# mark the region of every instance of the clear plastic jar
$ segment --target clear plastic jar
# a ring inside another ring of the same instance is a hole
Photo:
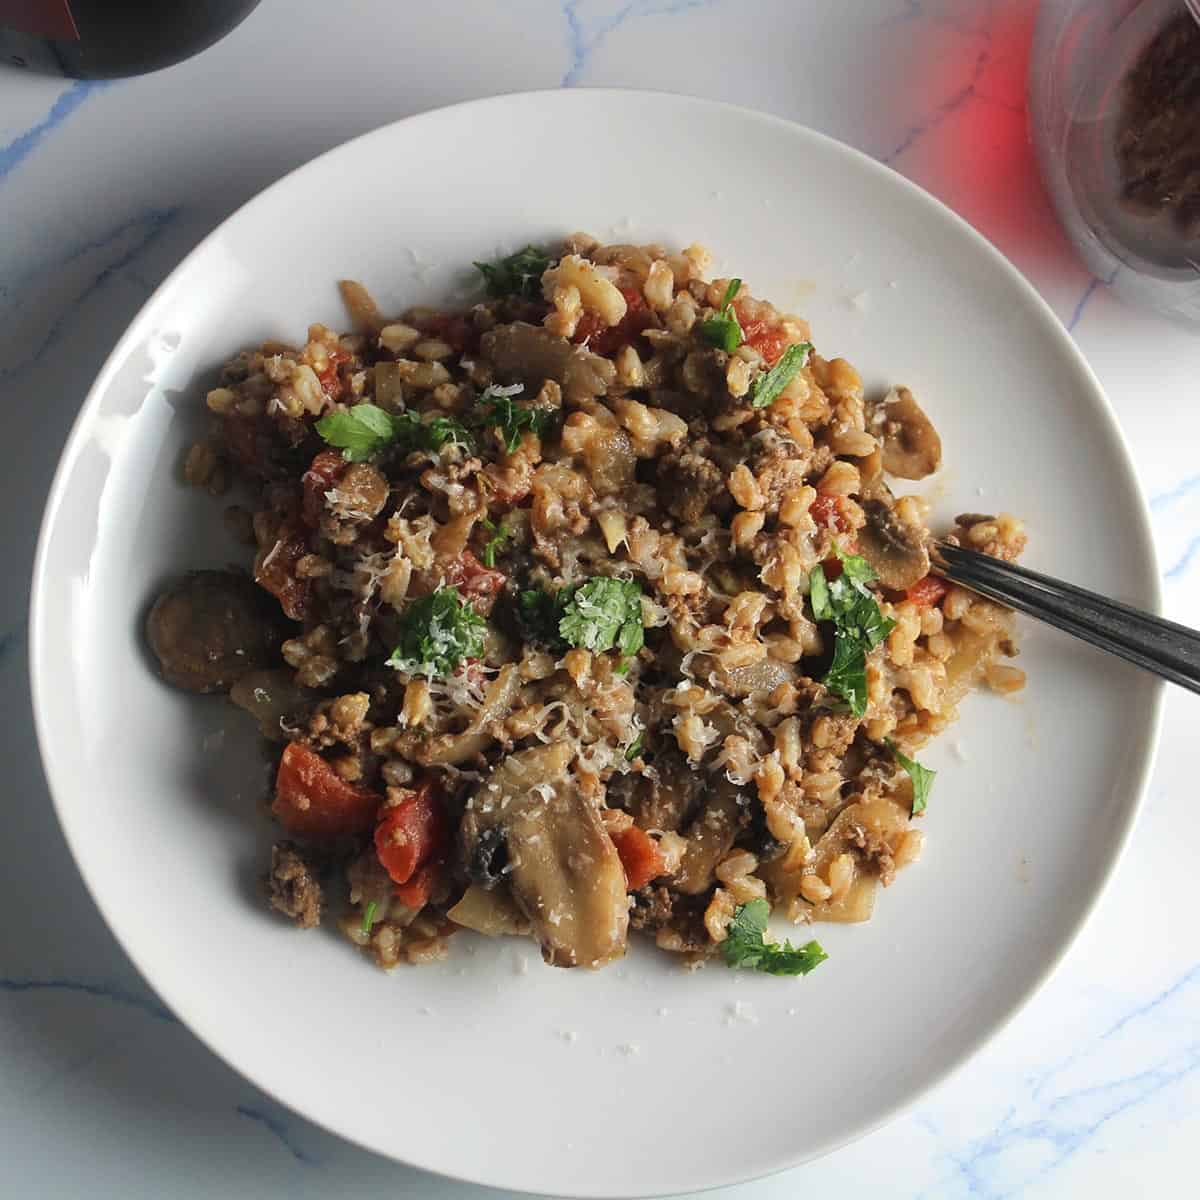
[[[1189,323],[1200,324],[1200,21],[1198,0],[1042,0],[1035,33],[1029,83],[1031,132],[1046,183],[1063,225],[1091,271],[1127,299]]]

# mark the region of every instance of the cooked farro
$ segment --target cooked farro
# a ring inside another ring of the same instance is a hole
[[[870,398],[851,364],[813,353],[806,322],[754,297],[739,280],[705,280],[708,252],[599,243],[575,234],[555,253],[531,248],[482,269],[490,296],[462,313],[418,308],[386,318],[360,284],[342,284],[358,331],[340,335],[315,324],[300,348],[272,344],[237,355],[205,398],[212,432],[186,456],[186,480],[218,492],[231,477],[254,489],[253,505],[228,509],[229,528],[255,543],[254,589],[237,573],[197,572],[169,589],[153,608],[147,634],[170,682],[197,691],[227,691],[281,750],[272,809],[285,831],[267,877],[270,905],[307,927],[331,904],[346,935],[383,966],[439,960],[456,930],[535,937],[550,964],[598,966],[624,954],[630,926],[693,964],[718,951],[746,962],[747,914],[766,900],[798,922],[867,920],[878,888],[919,855],[927,774],[908,757],[956,717],[958,703],[978,681],[1009,694],[1025,677],[996,659],[1015,654],[1007,611],[929,575],[925,502],[894,497],[884,477],[919,479],[941,464],[939,436],[907,387]],[[952,535],[989,554],[1013,558],[1026,541],[1020,522],[1006,515],[966,514]],[[768,945],[767,958],[802,952]]]

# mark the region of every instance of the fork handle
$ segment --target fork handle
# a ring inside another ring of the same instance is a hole
[[[1200,632],[1078,587],[954,544],[938,542],[932,554],[934,572],[955,583],[1047,623],[1194,692],[1200,693]]]

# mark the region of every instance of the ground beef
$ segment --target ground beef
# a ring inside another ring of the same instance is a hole
[[[633,895],[634,902],[630,914],[630,924],[633,929],[653,934],[661,930],[669,931],[668,944],[672,952],[690,955],[708,955],[714,948],[704,923],[704,911],[709,898],[682,896],[663,886],[645,888]]]
[[[267,897],[271,907],[289,918],[302,928],[314,927],[319,924],[324,904],[324,896],[314,865],[299,847],[289,841],[282,841],[273,846],[271,867],[264,880]]]
[[[667,455],[659,462],[658,477],[661,494],[668,498],[666,504],[669,512],[684,524],[694,524],[711,508],[716,511],[728,510],[730,502],[723,472],[714,462],[690,450],[680,453]]]
[[[677,898],[666,886],[645,887],[633,895],[634,902],[630,915],[630,924],[634,929],[654,931],[668,924],[672,915],[674,903]]]
[[[861,853],[865,865],[877,873],[882,884],[888,887],[894,880],[896,871],[891,849],[885,839],[862,825],[855,823],[849,826],[848,833],[850,841]]]
[[[777,514],[783,498],[803,486],[813,457],[813,450],[802,450],[793,442],[782,438],[773,430],[768,430],[751,462],[751,470],[765,499],[764,511],[769,515]]]

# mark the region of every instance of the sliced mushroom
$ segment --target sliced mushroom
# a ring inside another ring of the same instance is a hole
[[[716,867],[732,847],[739,830],[744,809],[738,788],[723,775],[707,790],[707,800],[700,814],[687,830],[687,847],[678,873],[673,882],[676,889],[683,894],[695,895],[707,890],[714,881]]]
[[[625,954],[628,924],[628,901],[624,870],[594,801],[584,796],[567,770],[574,749],[566,742],[524,750],[505,759],[473,799],[462,821],[463,851],[468,864],[477,858],[480,841],[492,831],[501,831],[507,859],[505,871],[513,901],[530,922],[548,964],[597,967]]]
[[[850,854],[855,869],[847,891],[837,899],[814,904],[805,900],[805,909],[810,919],[841,923],[858,923],[870,919],[879,883],[878,875],[865,868],[858,846],[867,804],[856,802],[848,805],[835,819],[813,848],[811,856],[801,869],[788,854],[762,864],[759,871],[777,902],[786,903],[801,899],[800,885],[805,876],[814,874],[822,880],[826,879],[832,862],[844,853]],[[897,805],[888,805],[898,812]]]
[[[882,442],[882,464],[885,471],[897,477],[915,480],[924,478],[936,471],[941,464],[941,440],[935,428],[908,387],[895,387],[870,407],[868,427]]]
[[[727,695],[736,698],[744,698],[756,693],[768,694],[785,682],[795,682],[797,675],[796,666],[769,657],[756,663],[730,668],[716,666],[715,671],[708,677],[711,685]]]
[[[542,328],[521,321],[491,329],[481,340],[481,356],[494,365],[501,382],[523,382],[531,395],[548,379],[560,384],[569,398],[578,401],[604,395],[615,379],[615,367],[612,362],[593,354]]]
[[[506,889],[486,890],[472,884],[462,897],[447,913],[448,918],[457,924],[490,937],[507,935],[526,936],[530,933],[530,924],[517,907]]]
[[[230,700],[256,719],[263,737],[272,741],[282,741],[285,737],[284,725],[292,725],[306,713],[315,700],[313,693],[296,685],[293,671],[275,668],[249,671],[236,681],[230,691]]]
[[[640,829],[664,832],[677,832],[692,819],[700,808],[705,788],[705,777],[691,767],[682,753],[675,749],[666,749],[654,756],[654,774],[628,774],[614,777],[609,786],[609,804],[619,804],[629,812]]]
[[[447,733],[431,737],[417,730],[406,731],[396,742],[398,753],[414,762],[424,766],[462,763],[482,752],[495,740],[498,727],[508,715],[522,683],[518,665],[510,663],[502,668],[486,692],[480,709],[468,726],[459,733]]]
[[[248,577],[235,571],[194,571],[161,593],[147,617],[146,632],[148,643],[159,661],[163,677],[170,683],[189,692],[206,693],[226,691],[242,676],[267,664],[279,636],[263,595]]]
[[[930,566],[929,553],[917,530],[902,521],[887,503],[878,499],[868,499],[861,502],[867,521],[858,534],[859,553],[872,567],[884,588],[903,591],[928,574]]]

